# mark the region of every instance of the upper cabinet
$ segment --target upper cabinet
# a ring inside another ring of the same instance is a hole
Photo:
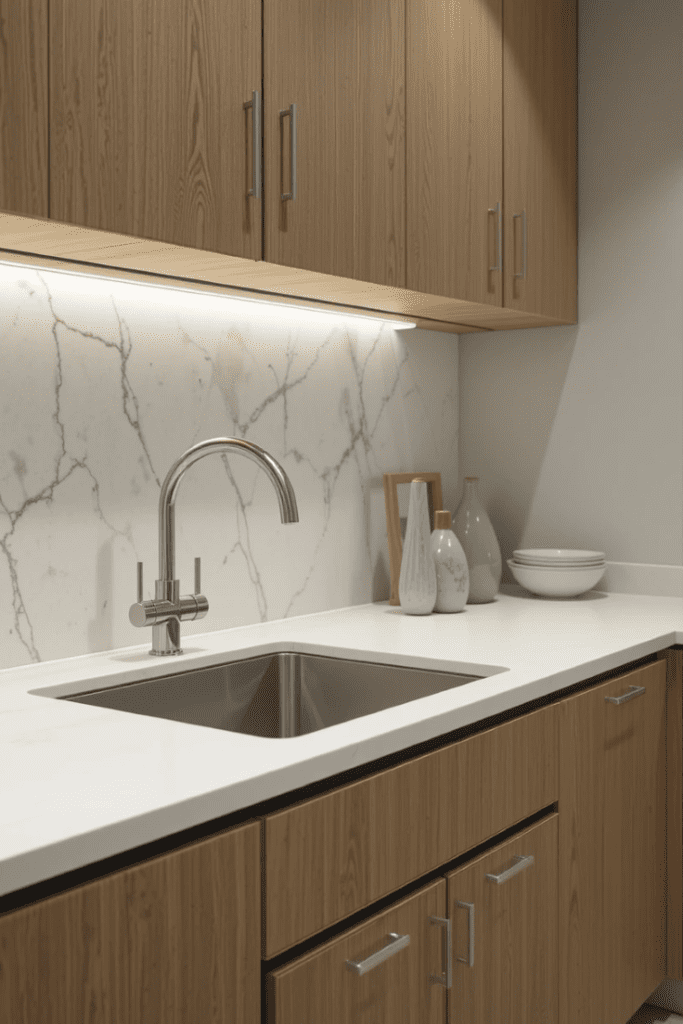
[[[407,176],[408,242],[407,284],[410,289],[499,306],[503,305],[502,219],[503,215],[503,0],[408,0],[407,43]]]
[[[347,0],[322,3],[318,0],[264,0],[264,91],[266,102],[264,129],[266,202],[265,215],[265,259],[274,263],[387,285],[405,286],[405,0]]]
[[[0,209],[35,217],[48,217],[48,50],[47,31],[48,0],[0,0]]]
[[[408,0],[407,61],[407,132],[408,288],[509,308],[561,321],[576,320],[577,252],[576,219],[577,161],[576,0]]]
[[[254,107],[245,107],[255,91],[261,96],[261,6],[259,0],[126,0],[50,0],[50,40],[51,218],[69,223],[255,259],[261,256],[261,202],[247,193],[253,189],[253,131],[260,128],[254,121]]]
[[[47,0],[0,1],[12,38],[2,57],[0,208],[112,233],[112,237],[42,225],[27,226],[23,249],[21,225],[0,216],[0,248],[80,260],[423,318],[424,325],[456,330],[520,327],[576,321],[576,0],[231,0],[51,0],[49,7],[49,113],[43,56],[48,45]],[[19,146],[7,142],[19,124]],[[155,240],[156,246],[134,245],[132,240]]]
[[[503,98],[505,206],[504,229],[504,306],[569,322],[577,320],[577,91],[576,0],[504,0],[504,51]]]

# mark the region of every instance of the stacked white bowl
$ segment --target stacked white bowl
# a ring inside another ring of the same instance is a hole
[[[507,563],[514,577],[524,588],[537,595],[552,597],[573,597],[588,591],[597,584],[604,574],[606,566],[604,552],[584,550],[555,548],[551,549],[517,549]]]

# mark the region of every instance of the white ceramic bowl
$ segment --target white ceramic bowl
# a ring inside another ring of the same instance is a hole
[[[572,597],[583,593],[594,587],[602,577],[606,569],[606,565],[583,568],[559,568],[533,567],[519,564],[508,558],[507,563],[514,577],[524,588],[537,595],[552,597]]]
[[[592,565],[603,562],[605,558],[605,552],[585,550],[553,548],[555,549],[516,549],[513,553],[514,560],[527,564],[540,564],[547,565],[551,564],[564,565]]]

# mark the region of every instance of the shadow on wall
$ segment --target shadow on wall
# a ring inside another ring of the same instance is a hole
[[[460,336],[461,433],[460,476],[476,475],[480,477],[480,494],[493,524],[505,560],[522,541],[566,381],[579,330],[578,325],[519,332],[497,332],[483,339],[480,335]],[[534,538],[534,544],[552,543],[552,539]],[[504,582],[514,582],[504,564]]]

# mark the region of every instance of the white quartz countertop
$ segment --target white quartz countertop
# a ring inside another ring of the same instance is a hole
[[[172,660],[149,657],[149,636],[142,646],[0,671],[0,895],[12,891],[276,796],[501,712],[683,641],[683,599],[590,592],[575,600],[543,600],[511,587],[491,604],[468,606],[461,614],[411,617],[386,604],[366,605],[186,637],[184,654]],[[448,671],[496,673],[460,687],[297,738],[265,739],[55,699],[60,696],[220,663],[285,650]]]

